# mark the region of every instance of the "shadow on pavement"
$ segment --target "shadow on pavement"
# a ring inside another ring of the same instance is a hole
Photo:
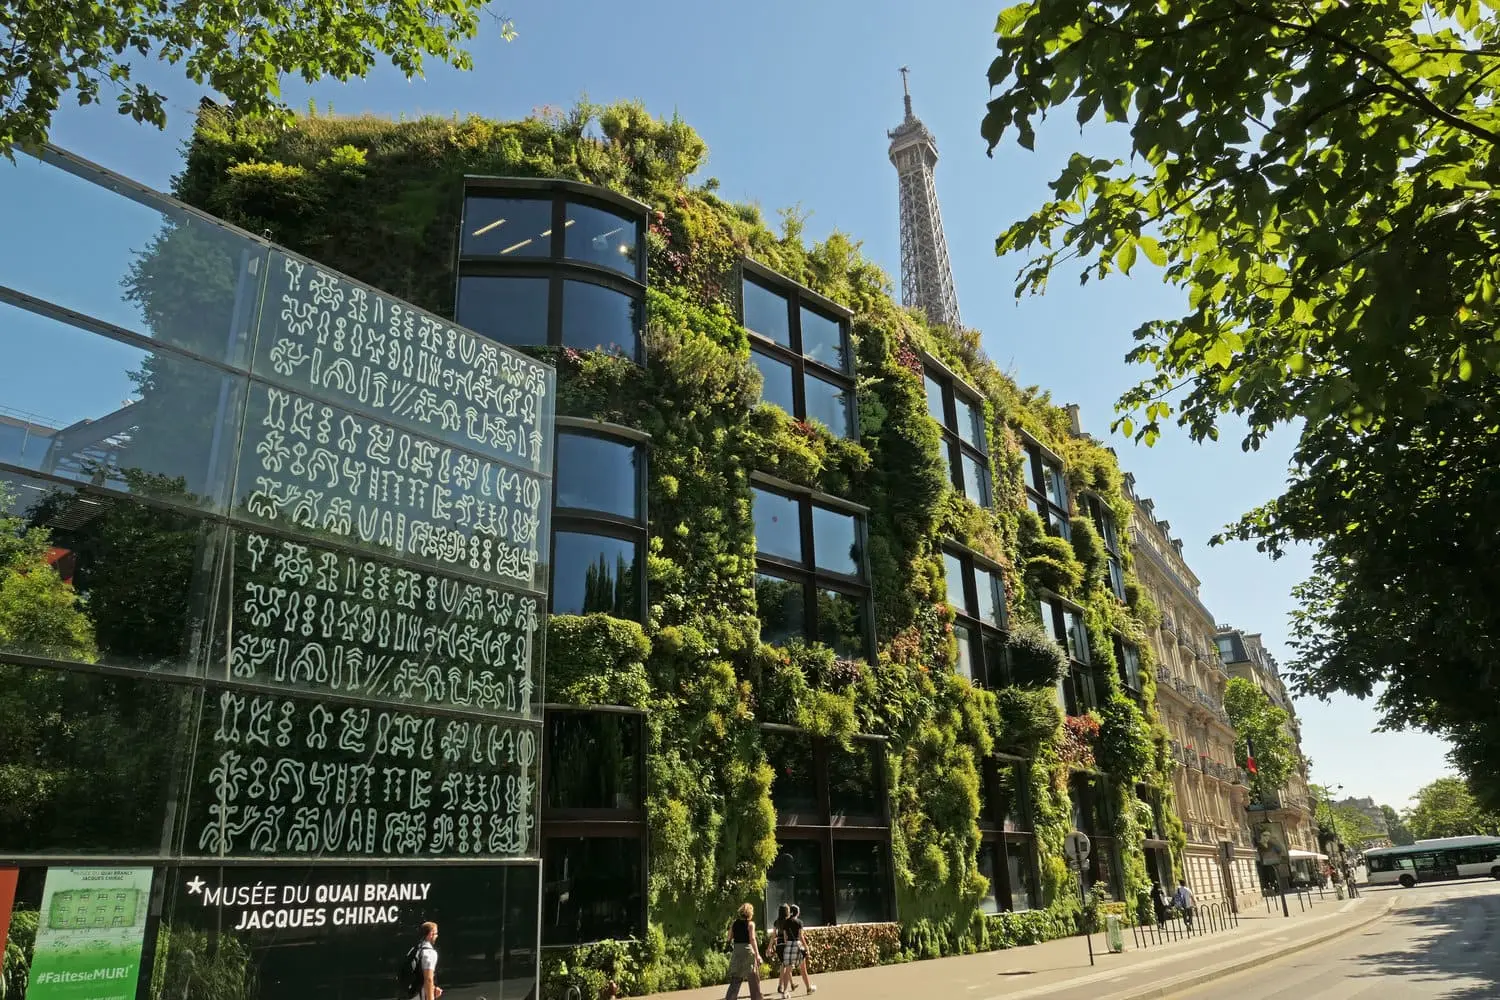
[[[1411,902],[1395,916],[1412,927],[1423,938],[1408,950],[1366,953],[1353,959],[1361,977],[1399,977],[1411,982],[1432,983],[1432,995],[1448,1000],[1496,1000],[1500,995],[1500,952],[1494,948],[1494,935],[1500,931],[1500,891],[1476,895]],[[1445,983],[1454,983],[1443,992]]]

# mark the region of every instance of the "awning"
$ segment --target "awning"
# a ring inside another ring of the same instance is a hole
[[[1296,849],[1288,849],[1288,856],[1293,860],[1316,859],[1328,860],[1328,856],[1325,854]]]

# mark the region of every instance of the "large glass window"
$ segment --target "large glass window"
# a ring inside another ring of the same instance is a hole
[[[641,469],[643,447],[637,443],[573,431],[562,431],[556,437],[556,456],[555,503],[558,508],[597,512],[635,520],[640,518]]]
[[[542,940],[544,945],[571,945],[607,939],[630,939],[644,936],[644,907],[643,840],[636,837],[549,837],[546,842],[543,872]]]
[[[977,505],[989,508],[992,504],[992,491],[982,404],[972,390],[958,382],[954,376],[931,362],[924,368],[924,383],[929,413],[942,429],[942,455],[952,487]]]
[[[470,274],[460,277],[456,314],[457,322],[477,333],[503,344],[528,347],[543,346],[549,344],[549,279],[542,277]]]
[[[1088,636],[1081,612],[1053,597],[1047,596],[1038,600],[1038,608],[1041,621],[1057,643],[1068,653],[1071,663],[1069,672],[1059,680],[1058,689],[1059,702],[1068,714],[1075,715],[1084,713],[1098,704],[1095,683],[1090,665]]]
[[[1106,582],[1111,591],[1118,600],[1124,601],[1126,597],[1122,552],[1119,542],[1119,534],[1113,512],[1101,498],[1091,495],[1087,498],[1087,508],[1103,541],[1106,552]]]
[[[1034,442],[1027,445],[1027,484],[1028,504],[1038,515],[1051,533],[1064,538],[1071,538],[1070,508],[1067,485],[1061,462]]]
[[[754,266],[746,262],[741,295],[742,323],[752,335],[752,359],[763,375],[762,401],[779,407],[796,419],[819,423],[840,438],[855,436],[854,389],[846,319],[834,317],[836,308],[810,291],[757,268],[753,277],[748,273]]]
[[[823,911],[823,844],[817,840],[788,839],[778,841],[777,855],[767,875],[767,903],[763,920],[768,925],[781,904],[798,905],[803,926],[819,926],[825,922]]]
[[[1139,653],[1135,646],[1116,639],[1116,650],[1122,683],[1129,691],[1139,694],[1142,690],[1141,668]]]
[[[1035,900],[1034,849],[1030,808],[1023,779],[1029,766],[1024,762],[1009,758],[987,758],[981,771],[982,803],[981,827],[985,830],[979,853],[980,870],[991,882],[990,890],[981,905],[987,912],[1020,911],[1032,908]]]
[[[637,220],[587,204],[570,201],[566,205],[564,240],[564,252],[567,259],[582,261],[620,272],[633,277],[639,273],[639,224]]]
[[[955,626],[955,637],[958,643],[958,672],[982,684],[998,686],[1006,682],[1006,669],[1004,629],[1006,620],[1003,589],[998,571],[978,562],[975,555],[967,551],[946,550],[944,560],[948,603],[953,607],[958,620]]]
[[[753,513],[761,565],[757,585],[763,641],[777,645],[797,638],[824,643],[844,658],[868,658],[870,635],[869,601],[862,544],[863,528],[860,515],[761,487],[753,488]]]
[[[888,921],[891,916],[891,888],[887,857],[889,848],[884,840],[835,840],[833,844],[835,895],[835,914],[837,923],[864,923]]]
[[[560,530],[554,533],[554,556],[552,568],[552,613],[577,615],[601,613],[638,621],[641,617],[638,563],[640,543],[635,540],[590,533]]]
[[[583,351],[600,351],[629,358],[638,357],[639,317],[640,304],[634,296],[606,286],[581,281],[565,280],[563,284],[561,327],[561,345]]]
[[[545,784],[545,806],[552,814],[564,810],[635,812],[642,807],[643,716],[632,713],[547,709],[545,721],[546,749],[544,758]]]
[[[550,198],[530,198],[483,195],[470,195],[466,198],[461,253],[467,255],[506,256],[514,258],[549,257],[552,252],[552,221],[553,203]]]
[[[16,306],[0,303],[0,397],[6,408],[24,412],[26,426],[3,457],[21,469],[187,506],[223,510],[229,481],[224,461],[233,449],[221,446],[219,428],[236,427],[244,406],[243,381],[202,363],[164,351],[145,350]]]
[[[813,738],[804,733],[768,729],[762,733],[763,748],[774,772],[771,794],[773,804],[785,824],[788,817],[796,817],[799,823],[818,824],[824,814],[817,773],[816,747]]]
[[[834,745],[827,747],[830,815],[836,816],[883,817],[882,793],[883,785],[880,773],[881,754],[879,745],[869,740],[854,740],[849,748]]]

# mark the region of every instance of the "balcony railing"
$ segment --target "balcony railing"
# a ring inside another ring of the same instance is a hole
[[[1175,621],[1170,614],[1164,612],[1162,615],[1162,628],[1175,636],[1177,633],[1177,629]]]

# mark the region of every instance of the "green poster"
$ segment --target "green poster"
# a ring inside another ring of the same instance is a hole
[[[46,875],[30,973],[27,1000],[134,1000],[137,984],[153,870],[148,868],[49,868]]]

